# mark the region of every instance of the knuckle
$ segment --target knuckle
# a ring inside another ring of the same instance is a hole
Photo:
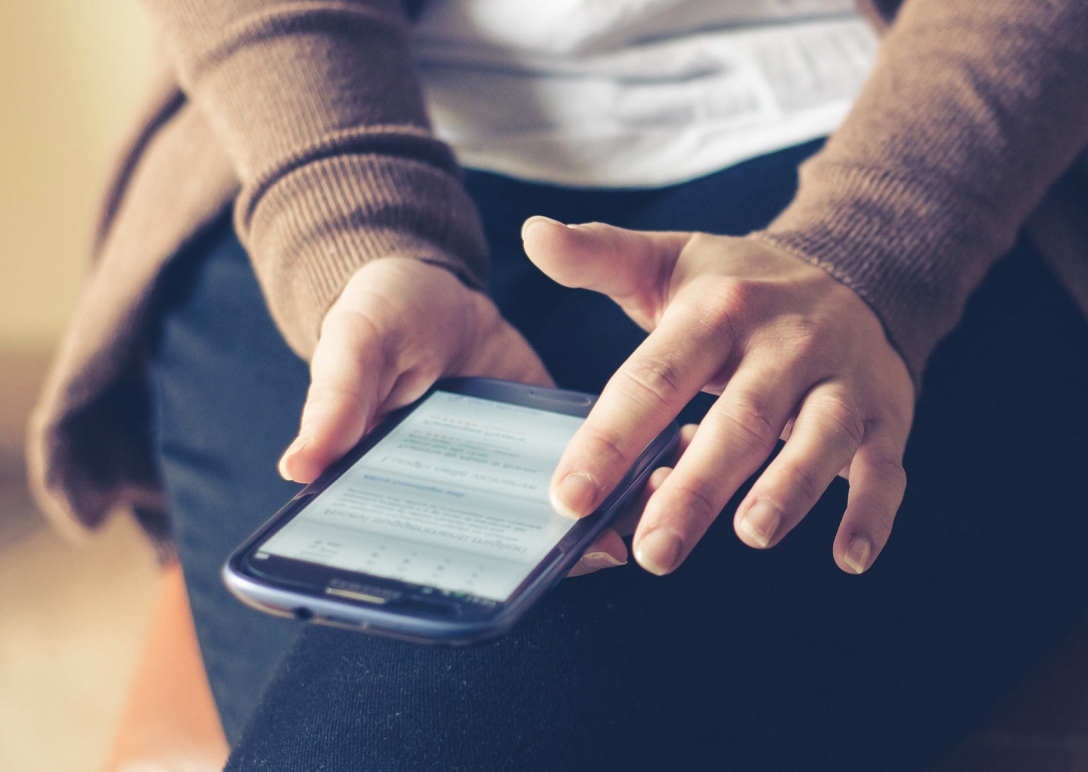
[[[618,435],[604,427],[587,422],[584,426],[586,433],[586,442],[591,448],[590,457],[595,460],[595,466],[608,468],[619,462],[625,461],[626,457],[623,447]]]
[[[870,423],[869,429],[874,433],[878,431],[884,434],[892,441],[901,446],[905,446],[912,425],[914,404],[911,398],[897,400],[893,397],[886,400],[876,406],[876,416]],[[878,386],[874,390],[885,391]]]
[[[866,424],[859,410],[854,407],[850,402],[837,396],[816,399],[811,406],[827,429],[835,438],[839,444],[855,448],[860,445],[864,438],[866,429]]]
[[[816,470],[804,464],[793,463],[785,466],[781,471],[781,478],[792,493],[786,500],[799,500],[805,502],[815,502],[822,494],[826,486],[826,482],[820,478]]]
[[[353,416],[360,417],[369,415],[370,405],[366,397],[359,390],[348,389],[333,385],[312,384],[307,394],[306,402],[303,407],[300,424],[300,433],[318,431],[337,430],[344,419]]]
[[[712,495],[701,486],[691,481],[679,481],[673,482],[671,497],[675,503],[677,510],[696,521],[701,525],[705,525],[715,518],[721,508],[714,503]]]
[[[778,435],[778,418],[767,402],[751,393],[737,396],[724,404],[722,411],[722,415],[734,438],[742,443],[752,452],[770,452]]]
[[[718,281],[703,297],[701,303],[701,313],[708,322],[716,326],[736,330],[744,319],[748,317],[755,304],[756,287],[750,282],[730,277]]]
[[[311,407],[347,402],[353,403],[360,409],[366,410],[366,401],[360,390],[333,384],[328,384],[315,382],[311,385],[307,399],[307,404]]]
[[[829,334],[825,327],[816,321],[806,317],[792,319],[787,330],[783,336],[793,359],[799,361],[821,361],[825,360],[830,347]]]
[[[655,409],[675,402],[683,397],[682,382],[680,373],[674,364],[661,358],[647,358],[641,357],[631,361],[620,371],[635,393],[636,398],[649,407]]]
[[[815,378],[822,377],[838,358],[837,350],[839,345],[831,331],[820,321],[801,314],[790,314],[777,317],[751,335],[749,346],[758,344],[780,360],[784,366],[794,371],[808,373]]]
[[[898,494],[905,490],[907,481],[906,473],[901,461],[890,456],[882,455],[873,458],[869,461],[873,475],[882,485]]]

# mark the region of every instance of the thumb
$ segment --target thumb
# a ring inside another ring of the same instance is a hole
[[[649,303],[655,310],[663,307],[674,265],[682,249],[690,238],[689,234],[677,232],[656,232],[628,230],[601,223],[567,225],[542,216],[533,216],[523,224],[522,235],[525,251],[532,262],[552,279],[565,286],[592,290],[606,294],[618,302],[631,301],[642,307]]]

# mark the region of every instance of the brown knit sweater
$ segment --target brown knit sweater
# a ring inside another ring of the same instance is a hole
[[[410,256],[448,267],[470,285],[482,287],[487,258],[482,229],[449,150],[431,135],[408,45],[410,25],[401,0],[147,0],[164,33],[169,61],[107,194],[86,286],[32,424],[29,451],[33,483],[45,511],[73,531],[96,526],[118,505],[162,512],[161,494],[150,458],[142,348],[150,295],[167,260],[229,204],[276,322],[293,349],[305,358],[312,352],[323,315],[352,273],[366,261],[389,255]],[[759,237],[822,267],[870,303],[917,379],[934,344],[956,323],[967,295],[1033,214],[1040,245],[1063,258],[1061,272],[1088,310],[1088,215],[1067,193],[1082,186],[1085,163],[1074,163],[1088,145],[1088,2],[1075,0],[907,0],[892,23],[896,2],[863,0],[864,9],[887,30],[875,70],[843,127],[803,169],[795,202]],[[153,533],[162,524],[144,516]]]

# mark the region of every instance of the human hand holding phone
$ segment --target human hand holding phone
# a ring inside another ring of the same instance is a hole
[[[279,467],[283,478],[307,484],[354,446],[384,415],[418,399],[441,376],[486,376],[542,386],[554,385],[547,370],[524,338],[503,318],[494,303],[485,295],[466,286],[447,269],[410,258],[389,257],[366,264],[353,276],[326,315],[311,364],[311,380],[297,436],[282,456]],[[605,531],[572,573],[584,573],[626,561],[626,548],[616,532]]]
[[[834,560],[845,572],[861,573],[869,568],[887,541],[905,486],[902,458],[913,415],[914,389],[906,365],[887,339],[879,319],[861,298],[822,270],[760,241],[695,233],[629,231],[598,223],[570,226],[534,216],[522,228],[526,251],[535,264],[559,283],[606,293],[650,335],[607,384],[594,410],[567,447],[553,478],[551,496],[556,510],[578,518],[593,510],[641,449],[700,390],[720,395],[670,474],[658,469],[633,541],[636,559],[652,573],[668,574],[681,564],[733,494],[767,459],[780,435],[787,439],[782,451],[763,473],[738,507],[733,526],[742,542],[759,549],[776,545],[805,515],[838,473],[850,481],[849,501],[833,547]]]
[[[570,572],[582,555],[611,525],[644,486],[653,470],[672,456],[680,430],[673,424],[646,446],[607,501],[590,517],[574,520],[557,515],[549,504],[547,489],[552,469],[596,400],[593,395],[483,378],[442,379],[420,399],[388,416],[358,444],[298,494],[234,552],[223,570],[223,580],[240,600],[267,612],[423,643],[468,644],[493,638],[509,630],[552,586]]]
[[[384,415],[419,398],[442,375],[483,375],[539,385],[553,385],[549,373],[523,337],[506,322],[490,299],[466,286],[447,269],[408,258],[389,257],[368,263],[356,272],[326,315],[310,366],[311,378],[297,436],[281,458],[279,469],[284,478],[307,484],[350,449]]]

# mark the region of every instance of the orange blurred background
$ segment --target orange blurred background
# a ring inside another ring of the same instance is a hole
[[[146,81],[156,39],[138,0],[51,0],[0,3],[0,352],[0,772],[89,771],[101,768],[146,632],[158,576],[155,559],[131,522],[120,518],[82,546],[64,542],[48,529],[31,505],[25,491],[22,447],[24,426],[40,380],[74,303],[100,191],[115,148],[126,132]]]

